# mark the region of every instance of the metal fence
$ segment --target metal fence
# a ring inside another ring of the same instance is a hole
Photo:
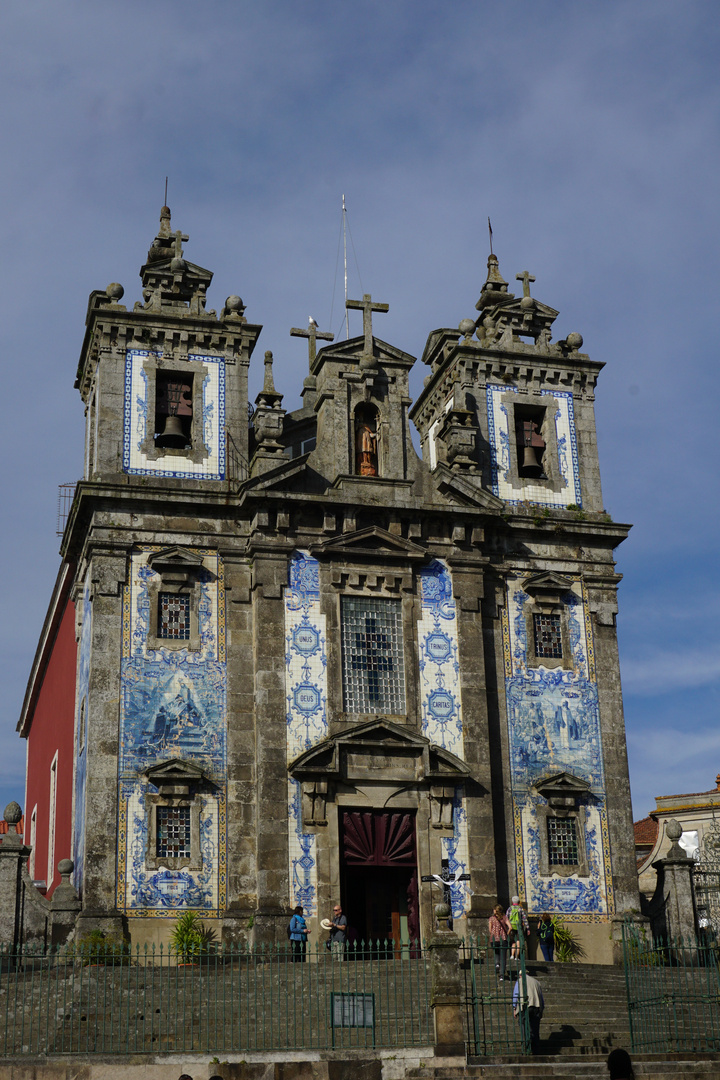
[[[624,924],[623,929],[623,948],[632,1048],[636,1052],[720,1052],[720,978],[717,944],[696,941],[670,940],[664,943],[654,943],[640,927]]]
[[[163,948],[86,947],[0,953],[0,1055],[21,1054],[211,1052],[258,1050],[427,1046],[433,1043],[428,968],[422,946],[379,942],[371,947],[358,943],[339,958],[323,947],[310,947],[303,960],[289,948],[229,947],[191,958]]]
[[[509,945],[491,942],[487,936],[478,935],[463,942],[460,955],[465,978],[468,1043],[470,1056],[518,1055],[531,1053],[530,1034],[527,1009],[521,1008],[517,1019],[513,1012],[513,991],[515,983],[519,983],[518,997],[521,1005],[527,1001],[524,943],[521,942],[518,958],[512,958]]]

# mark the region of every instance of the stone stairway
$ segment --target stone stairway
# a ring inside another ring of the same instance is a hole
[[[541,1027],[541,1052],[547,1055],[606,1055],[617,1047],[628,1049],[631,1045],[625,977],[622,969],[601,965],[571,964],[529,964],[528,973],[536,977],[542,988],[545,1001],[545,1011]]]
[[[534,1058],[455,1067],[425,1067],[406,1071],[405,1080],[607,1080],[609,1074],[604,1056],[594,1061],[587,1058],[551,1058],[539,1056]],[[657,1055],[632,1055],[632,1061],[636,1080],[714,1080],[720,1077],[720,1056],[716,1055],[711,1059],[679,1055],[671,1058]]]

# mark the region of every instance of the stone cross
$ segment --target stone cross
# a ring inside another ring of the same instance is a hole
[[[465,881],[470,880],[470,874],[466,873],[451,873],[449,866],[449,860],[443,858],[441,874],[422,875],[421,882],[431,882],[442,886],[443,890],[443,901],[451,907],[451,886],[461,881]]]
[[[363,301],[346,300],[346,308],[362,310],[363,314],[364,354],[371,356],[373,351],[372,340],[372,311],[387,313],[390,305],[379,303],[372,304],[371,294],[363,294]]]
[[[536,278],[527,271],[516,274],[516,280],[523,281],[523,297],[530,297],[530,289],[529,282],[535,282]]]
[[[175,257],[179,259],[182,258],[182,241],[189,241],[189,236],[182,233],[181,229],[174,232],[175,240]]]
[[[311,319],[307,330],[296,328],[291,328],[290,332],[290,336],[304,337],[308,339],[308,344],[309,364],[312,365],[316,357],[317,350],[316,343],[317,339],[333,341],[335,336],[331,333],[318,331],[316,323]]]

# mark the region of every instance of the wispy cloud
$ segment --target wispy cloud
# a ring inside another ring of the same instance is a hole
[[[713,648],[704,648],[683,652],[658,651],[645,658],[635,658],[626,655],[621,657],[621,667],[623,687],[626,692],[647,695],[660,694],[674,690],[704,686],[720,681],[720,645]]]

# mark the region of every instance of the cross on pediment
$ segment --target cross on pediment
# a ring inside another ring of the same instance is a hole
[[[182,243],[189,240],[189,235],[183,234],[181,230],[177,230],[173,234],[175,238],[174,242],[175,248],[175,258],[182,258]]]
[[[386,313],[389,311],[389,305],[381,303],[373,303],[370,294],[363,294],[363,301],[350,300],[346,300],[346,309],[352,309],[363,310],[364,355],[373,355],[372,315],[372,311]]]
[[[535,276],[531,275],[527,270],[517,274],[515,279],[523,282],[523,297],[530,297],[530,282],[535,282]]]
[[[327,332],[320,332],[315,322],[310,320],[308,328],[305,330],[293,327],[290,331],[290,336],[304,337],[308,339],[308,355],[310,366],[316,358],[317,348],[316,343],[317,339],[329,341],[334,341],[334,334]]]

